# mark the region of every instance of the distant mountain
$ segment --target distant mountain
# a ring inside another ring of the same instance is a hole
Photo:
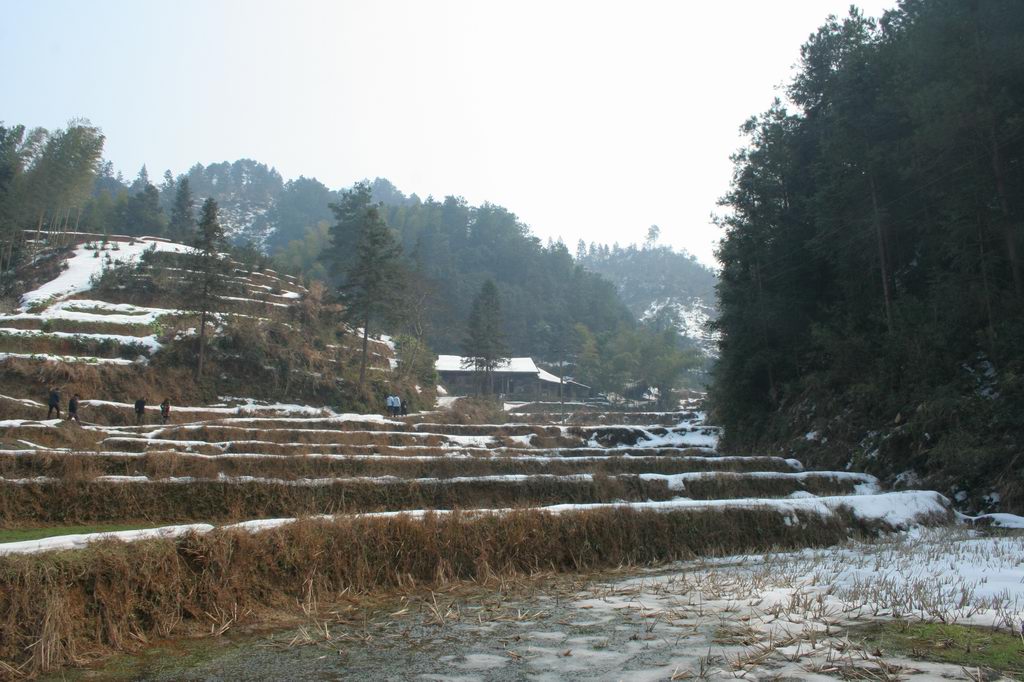
[[[622,247],[591,244],[589,248],[581,244],[577,251],[577,261],[586,268],[605,277],[616,285],[624,302],[638,318],[661,325],[671,325],[677,328],[681,336],[696,347],[709,359],[717,358],[717,342],[705,324],[717,316],[715,293],[716,276],[713,271],[702,265],[691,255],[665,246]]]

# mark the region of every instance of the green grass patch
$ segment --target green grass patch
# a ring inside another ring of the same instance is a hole
[[[900,654],[916,659],[953,664],[974,668],[978,667],[992,669],[1019,679],[1024,675],[1024,641],[1020,636],[984,627],[949,624],[896,621],[872,624],[861,631],[870,647]]]
[[[38,528],[12,529],[0,529],[0,544],[4,543],[36,540],[44,538],[63,535],[130,530],[159,527],[167,524],[96,524],[92,525],[66,526],[54,526]]]

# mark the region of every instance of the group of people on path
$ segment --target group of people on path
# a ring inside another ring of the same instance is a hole
[[[61,419],[60,408],[61,398],[59,388],[51,388],[48,397],[48,409],[47,420],[56,412],[57,419]],[[66,419],[80,422],[78,412],[80,397],[78,393],[74,393],[68,402]],[[143,424],[145,420],[146,399],[141,397],[135,401],[134,407],[137,425]],[[170,401],[166,397],[160,405],[161,424],[167,424],[170,418]]]
[[[144,424],[145,419],[145,411],[147,402],[145,398],[139,397],[135,403],[136,425]],[[170,402],[166,397],[159,407],[160,409],[161,423],[165,424],[169,421],[170,415]]]
[[[386,404],[389,415],[394,417],[397,416],[406,416],[408,413],[408,406],[406,401],[397,395],[391,394],[386,397]]]
[[[61,418],[60,409],[60,394],[58,388],[53,388],[49,391],[47,420],[51,418],[55,411],[57,419]],[[80,421],[78,416],[79,394],[75,393],[69,401],[67,411],[67,420]]]

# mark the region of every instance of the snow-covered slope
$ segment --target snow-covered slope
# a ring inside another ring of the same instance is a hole
[[[54,302],[91,288],[91,279],[101,273],[103,269],[117,263],[126,263],[136,261],[148,250],[184,253],[188,251],[189,247],[158,238],[150,237],[142,237],[124,242],[111,242],[111,248],[102,250],[91,248],[91,244],[80,244],[67,261],[67,268],[62,271],[58,277],[27,293],[21,298],[21,308],[24,312],[30,307],[49,301]]]
[[[585,267],[604,276],[616,285],[623,300],[633,313],[643,320],[674,325],[682,336],[689,340],[710,360],[717,357],[717,339],[704,325],[717,316],[714,288],[716,281],[714,272],[700,264],[688,254],[663,247],[647,246],[641,249],[632,246],[625,249],[617,248],[609,250],[605,247],[595,248],[579,261]]]
[[[718,334],[708,329],[706,324],[715,318],[716,312],[715,307],[699,297],[694,296],[685,301],[677,297],[670,296],[663,299],[654,300],[641,315],[642,320],[652,320],[668,313],[675,323],[680,335],[692,341],[705,357],[714,359],[718,357]]]

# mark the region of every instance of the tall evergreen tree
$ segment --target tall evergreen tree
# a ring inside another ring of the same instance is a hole
[[[508,359],[508,351],[504,341],[504,334],[502,330],[501,301],[497,287],[493,280],[488,279],[482,286],[472,305],[468,321],[466,338],[463,346],[466,366],[484,374],[484,388],[487,393],[493,393],[493,372]]]
[[[159,201],[159,193],[156,187],[151,184],[147,184],[138,192],[128,197],[121,218],[120,230],[129,235],[141,235],[158,236],[164,233],[166,220]]]
[[[370,185],[366,182],[355,183],[352,189],[343,192],[340,201],[329,205],[337,220],[331,228],[331,244],[322,254],[323,260],[328,263],[333,276],[340,277],[351,268],[355,255],[355,247],[367,225],[368,213],[373,204]],[[379,207],[376,212],[379,218]]]
[[[136,178],[132,183],[130,187],[130,194],[138,194],[144,191],[146,187],[150,186],[151,184],[146,165],[144,164],[141,168]]]
[[[217,300],[217,296],[221,294],[228,274],[228,263],[223,255],[226,245],[224,233],[219,221],[217,202],[209,197],[204,203],[201,210],[201,216],[193,247],[191,268],[197,273],[191,280],[190,294],[191,304],[198,307],[200,315],[198,362],[196,370],[196,378],[202,378],[206,353],[206,334],[207,322]]]
[[[345,258],[341,291],[345,305],[345,318],[349,323],[362,325],[362,348],[359,379],[360,387],[365,386],[365,381],[368,356],[368,342],[371,326],[394,320],[398,317],[403,294],[402,249],[380,214],[378,206],[365,207],[361,217],[351,216],[357,219],[343,226],[358,230],[352,259]]]
[[[195,235],[196,225],[194,211],[194,201],[190,190],[188,178],[183,176],[178,183],[171,211],[170,221],[168,227],[168,238],[183,243],[188,243],[192,241]]]

